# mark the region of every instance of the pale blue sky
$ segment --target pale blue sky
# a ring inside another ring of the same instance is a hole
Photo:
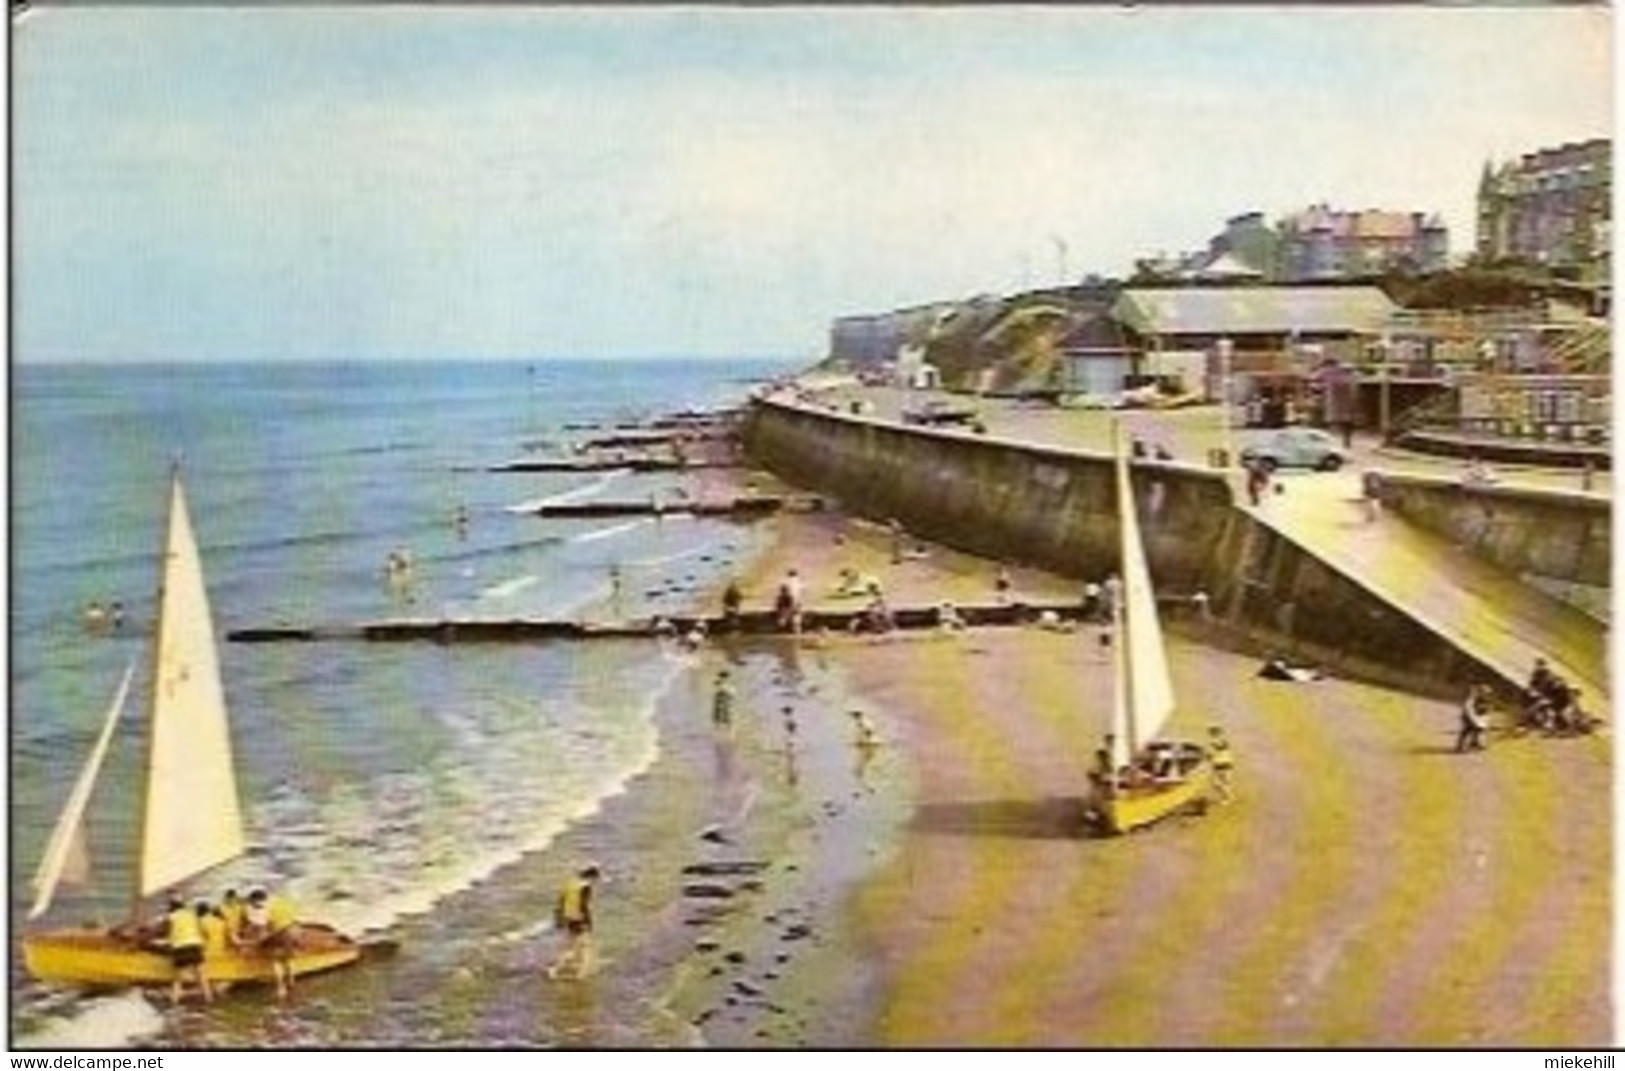
[[[1470,248],[1474,189],[1484,159],[1612,132],[1612,18],[1607,8],[975,8],[358,8],[143,9],[39,7],[12,28],[14,343],[19,360],[380,356],[820,355],[832,316],[1054,281],[1061,270],[1124,273],[1136,255],[1200,246],[1230,215],[1253,208],[1275,217],[1312,203],[1441,211],[1458,252]]]

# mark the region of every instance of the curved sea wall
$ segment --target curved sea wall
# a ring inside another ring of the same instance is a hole
[[[1118,569],[1118,528],[1111,458],[1102,454],[990,439],[966,431],[907,427],[860,415],[774,399],[754,403],[745,422],[744,441],[751,460],[789,483],[835,498],[850,513],[880,521],[895,519],[920,536],[973,554],[1035,566],[1080,579],[1099,579]],[[1430,694],[1455,694],[1466,681],[1499,676],[1412,617],[1235,506],[1234,492],[1221,473],[1175,462],[1137,462],[1133,476],[1150,570],[1174,627],[1199,629],[1210,642],[1321,663],[1341,673]],[[1208,596],[1205,616],[1186,597],[1200,591]]]
[[[1112,462],[1108,455],[991,440],[965,431],[906,427],[862,416],[766,400],[754,406],[744,437],[751,459],[788,482],[838,499],[847,511],[878,520],[895,519],[923,537],[990,558],[1031,564],[1060,574],[1099,579],[1118,568],[1117,513]],[[1175,463],[1146,462],[1135,465],[1134,480],[1148,554],[1161,591],[1189,593],[1201,588],[1213,547],[1224,538],[1232,493],[1219,473]]]

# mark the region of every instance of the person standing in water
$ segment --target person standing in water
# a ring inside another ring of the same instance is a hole
[[[729,726],[732,721],[735,693],[730,673],[726,668],[718,672],[713,694],[712,711],[713,724],[720,728]]]
[[[570,978],[581,979],[591,971],[593,964],[592,936],[594,923],[593,908],[593,892],[602,872],[594,862],[581,866],[561,890],[555,907],[554,925],[566,934],[566,945],[562,953],[546,971],[550,979]]]

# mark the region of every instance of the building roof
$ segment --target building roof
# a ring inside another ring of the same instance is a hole
[[[1237,279],[1241,278],[1260,279],[1264,273],[1248,264],[1231,253],[1223,253],[1209,260],[1197,273],[1199,278],[1208,279]]]
[[[1222,287],[1129,288],[1122,293],[1112,315],[1142,335],[1221,335],[1364,332],[1382,327],[1397,306],[1377,287],[1259,287]]]
[[[1351,230],[1355,236],[1373,238],[1410,239],[1419,230],[1420,215],[1406,212],[1372,210],[1353,214]]]

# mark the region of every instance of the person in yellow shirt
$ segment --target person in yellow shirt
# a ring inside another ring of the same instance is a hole
[[[270,958],[279,999],[285,999],[290,995],[294,975],[291,961],[297,949],[298,935],[297,914],[292,902],[282,895],[269,896],[264,889],[255,889],[250,893],[245,914],[245,940]]]
[[[592,968],[593,891],[601,872],[596,864],[589,863],[581,867],[560,892],[555,909],[555,926],[566,934],[566,947],[547,971],[548,977],[555,979],[566,977],[579,979],[586,976]]]
[[[195,986],[207,1002],[212,1000],[212,993],[201,969],[204,956],[204,939],[196,913],[179,898],[170,898],[166,919],[166,936],[174,971],[171,987],[171,1002],[177,1006],[181,1001],[187,984]]]
[[[228,888],[223,895],[219,913],[224,923],[226,936],[229,944],[236,946],[242,942],[246,920],[246,905],[234,888]]]
[[[211,972],[218,969],[222,959],[229,953],[230,945],[227,923],[221,911],[214,908],[205,900],[199,900],[194,908],[202,938],[203,956],[199,969],[199,977],[206,1002],[212,1001],[216,984]]]

